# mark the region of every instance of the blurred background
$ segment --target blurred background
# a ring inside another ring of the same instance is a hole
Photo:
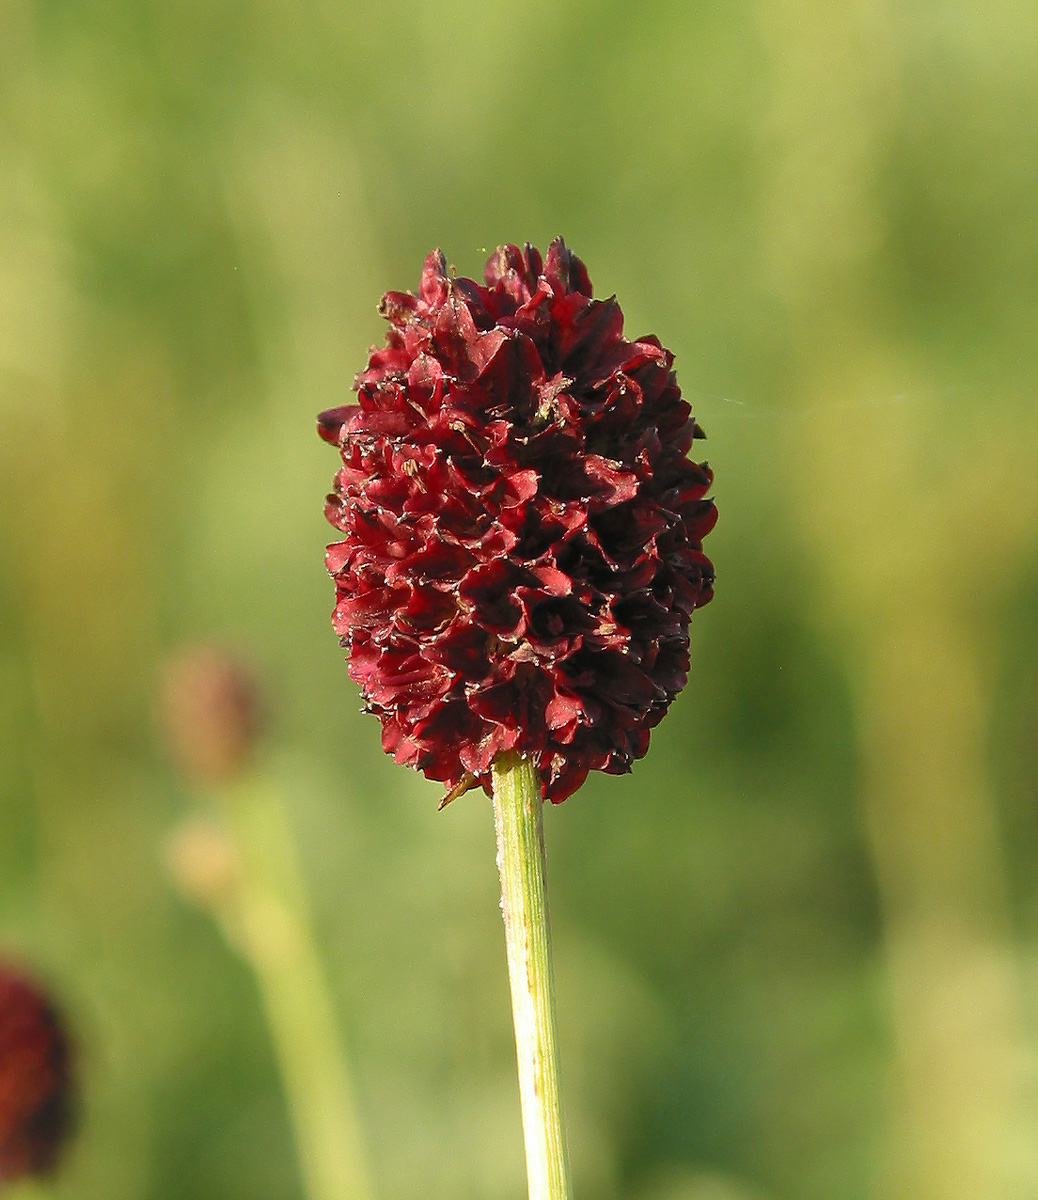
[[[205,912],[179,896],[164,865],[168,836],[199,804],[169,763],[155,726],[157,679],[172,650],[211,639],[239,648],[266,680],[271,722],[260,774],[285,796],[380,1197],[503,1198],[526,1194],[490,805],[476,792],[437,814],[438,787],[384,759],[331,631],[322,501],[338,461],[313,431],[317,411],[347,402],[368,346],[384,337],[374,306],[384,290],[417,287],[423,257],[437,245],[468,276],[499,242],[567,238],[602,295],[618,294],[630,337],[652,330],[676,353],[679,380],[705,430],[721,519],[707,546],[718,572],[717,600],[693,620],[693,677],[630,778],[597,777],[546,818],[564,1080],[575,1188],[579,1200],[1024,1200],[1038,1196],[1038,386],[1038,8],[1021,0],[704,3],[396,3],[6,0],[0,51],[0,949],[48,978],[76,1028],[84,1083],[80,1134],[52,1191],[71,1200],[300,1200],[296,1156],[254,979]]]

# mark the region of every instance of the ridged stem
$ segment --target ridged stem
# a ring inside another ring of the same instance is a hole
[[[561,1103],[553,973],[546,891],[546,874],[540,778],[533,763],[512,753],[499,755],[492,768],[498,863],[515,1033],[520,1096],[530,1200],[570,1200],[571,1190]]]

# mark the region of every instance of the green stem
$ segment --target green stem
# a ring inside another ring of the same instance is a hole
[[[546,876],[540,779],[533,763],[512,753],[499,755],[492,768],[498,861],[515,1032],[520,1094],[530,1200],[569,1200],[571,1195],[568,1161],[561,1106],[553,974],[546,892]]]
[[[0,1194],[4,1200],[51,1200],[53,1193],[48,1177],[43,1179],[28,1179],[7,1185],[6,1189],[0,1185]]]
[[[235,839],[240,857],[238,885],[216,912],[227,934],[251,966],[256,979],[281,1073],[308,1200],[372,1200],[373,1193],[343,1047],[329,990],[313,935],[291,831],[278,789],[254,781],[233,798],[230,807],[235,819]]]

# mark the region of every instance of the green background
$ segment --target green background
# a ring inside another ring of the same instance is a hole
[[[1038,357],[1038,7],[1019,1],[699,3],[397,3],[6,0],[0,42],[0,933],[4,950],[51,981],[78,1034],[84,1097],[80,1134],[53,1192],[70,1200],[300,1198],[290,1130],[253,979],[204,913],[178,896],[162,864],[165,839],[197,803],[167,763],[155,722],[156,677],[173,649],[209,639],[235,645],[263,671],[274,721],[262,768],[289,801],[322,952],[350,1056],[381,1197],[519,1198],[525,1185],[489,803],[475,792],[437,815],[438,788],[384,759],[331,631],[321,506],[337,462],[313,431],[317,411],[348,402],[353,376],[384,331],[374,307],[384,289],[416,287],[423,257],[437,245],[468,276],[499,242],[567,238],[602,295],[618,294],[631,337],[652,330],[671,348],[717,475],[716,601],[693,619],[693,677],[629,778],[597,777],[546,819],[566,1104],[577,1200],[1027,1200],[1038,1194]]]

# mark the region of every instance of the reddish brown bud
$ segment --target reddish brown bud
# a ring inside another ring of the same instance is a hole
[[[0,1181],[47,1173],[54,1165],[70,1128],[72,1110],[70,1049],[55,1010],[37,985],[6,965],[0,964]]]
[[[350,672],[382,725],[384,749],[457,793],[473,779],[489,789],[491,764],[497,754],[514,749],[537,762],[547,799],[562,801],[595,769],[622,773],[647,751],[650,733],[688,678],[689,618],[712,597],[714,571],[701,546],[716,519],[709,468],[686,457],[700,431],[678,389],[670,354],[653,335],[629,342],[617,300],[595,301],[585,266],[556,238],[544,259],[534,247],[503,246],[486,261],[484,284],[450,276],[442,253],[428,256],[418,293],[387,292],[379,309],[390,325],[384,349],[374,350],[356,382],[358,403],[321,414],[318,431],[343,457],[325,513],[345,539],[328,547],[327,565],[338,590],[332,624],[350,653]]]
[[[215,646],[198,646],[182,652],[167,664],[162,683],[161,702],[164,730],[171,755],[188,777],[203,784],[218,784],[234,777],[248,764],[259,736],[261,720],[259,685],[253,672],[236,656]]]

